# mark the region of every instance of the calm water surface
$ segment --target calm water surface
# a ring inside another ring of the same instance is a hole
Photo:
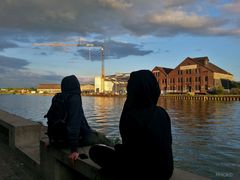
[[[194,173],[214,179],[240,179],[240,101],[227,101],[223,102],[213,101],[187,100],[173,100],[160,98],[158,104],[167,110],[171,118],[172,125],[173,145],[173,149],[175,166]],[[107,134],[110,137],[119,137],[119,131],[118,126],[121,113],[125,98],[113,97],[82,97],[84,111],[87,119],[92,127]],[[49,108],[52,96],[33,96],[11,95],[0,95],[0,108],[12,113],[34,121],[39,121],[46,125],[46,121],[43,117]]]

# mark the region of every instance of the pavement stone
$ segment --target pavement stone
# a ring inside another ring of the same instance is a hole
[[[29,171],[26,167],[22,160],[17,156],[13,149],[10,148],[0,140],[0,180],[32,180],[34,179],[31,175]]]

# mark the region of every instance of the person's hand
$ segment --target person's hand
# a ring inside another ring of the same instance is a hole
[[[44,148],[47,149],[49,148],[50,144],[47,142],[44,143]]]
[[[79,155],[79,153],[77,152],[72,152],[68,157],[70,161],[71,166],[74,166],[74,161],[78,159]]]

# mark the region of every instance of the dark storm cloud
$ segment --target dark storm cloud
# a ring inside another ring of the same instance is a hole
[[[41,52],[40,55],[45,56],[47,56],[47,53],[45,52]]]
[[[1,67],[0,70],[0,88],[7,87],[35,87],[39,84],[44,83],[59,83],[63,77],[63,76],[55,74],[56,73],[49,72],[45,74],[40,74],[33,72],[32,72],[29,70],[21,70],[17,69],[5,68]]]
[[[20,29],[28,31],[33,31],[40,32],[38,31],[63,32],[79,32],[85,34],[96,32],[103,33],[109,26],[113,27],[113,23],[108,24],[109,20],[109,14],[111,11],[116,19],[116,13],[113,13],[116,9],[124,8],[124,3],[120,3],[116,6],[109,6],[110,3],[99,0],[90,0],[86,1],[72,0],[67,1],[63,0],[43,0],[39,1],[25,0],[17,1],[19,0],[1,0],[0,5],[0,22],[2,27],[13,29]],[[121,8],[121,4],[123,5]]]
[[[104,43],[105,50],[104,53],[104,58],[107,59],[119,59],[124,58],[128,56],[143,56],[154,52],[150,50],[145,50],[140,46],[135,44],[122,42],[110,40],[105,42]],[[94,61],[101,60],[101,53],[100,49],[92,49],[94,50],[86,49],[80,49],[76,55],[80,55],[85,58],[85,59]],[[97,44],[95,41],[94,44]]]
[[[62,77],[61,75],[58,75],[52,72],[47,72],[43,74],[36,73],[31,71],[27,67],[30,63],[26,60],[17,58],[9,57],[4,56],[0,55],[0,87],[34,87],[38,84],[43,83],[58,83],[61,81]]]
[[[16,58],[12,57],[8,57],[0,55],[0,65],[3,69],[3,67],[7,68],[16,69],[26,69],[26,66],[30,64],[27,60]]]
[[[2,50],[10,48],[15,48],[19,46],[15,44],[15,43],[7,41],[1,40],[0,41],[0,51],[4,51]]]

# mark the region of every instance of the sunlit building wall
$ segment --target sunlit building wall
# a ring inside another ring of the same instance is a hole
[[[101,84],[102,84],[101,77],[100,76],[96,76],[95,79],[94,83],[95,85],[95,91],[96,93],[100,93],[103,92]]]
[[[102,77],[95,77],[95,92],[98,93],[104,93],[121,94],[126,94],[127,92],[126,88],[127,86],[127,82],[130,76],[130,74],[128,73],[118,73],[114,75],[105,76],[104,85],[104,91],[103,91],[101,83],[102,83],[101,78]]]
[[[233,75],[219,67],[209,61],[208,57],[204,57],[192,58],[188,57],[182,61],[177,67],[173,69],[160,67],[156,66],[152,71],[157,79],[160,86],[161,92],[162,94],[169,93],[206,93],[210,91],[216,87],[222,87],[229,92],[230,84],[233,79]]]

